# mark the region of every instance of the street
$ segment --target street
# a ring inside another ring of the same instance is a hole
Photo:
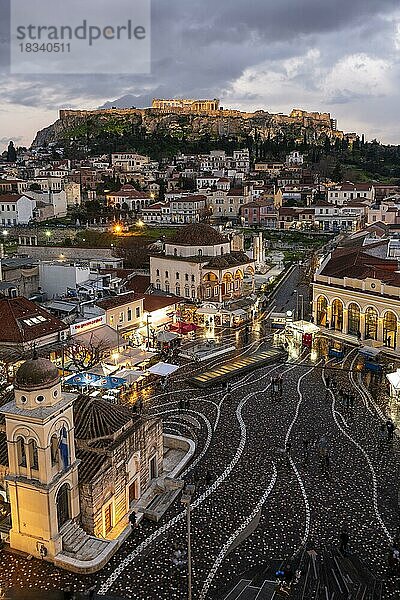
[[[382,419],[363,389],[351,378],[352,350],[343,364],[312,364],[306,354],[294,363],[264,367],[234,380],[232,388],[232,400],[223,402],[220,388],[205,392],[188,386],[187,378],[200,370],[198,366],[187,364],[177,371],[172,382],[172,392],[154,395],[148,405],[148,416],[159,415],[163,417],[165,431],[192,437],[197,443],[196,456],[184,473],[185,481],[197,484],[192,507],[193,590],[195,598],[222,598],[221,592],[233,586],[241,574],[262,564],[269,558],[298,561],[307,543],[317,548],[338,546],[341,528],[349,531],[349,546],[369,567],[378,578],[386,578],[388,546],[399,528],[397,498],[400,467],[398,438],[380,448],[377,436]],[[99,574],[83,577],[61,571],[46,563],[8,554],[2,556],[0,579],[9,586],[60,589],[69,585],[80,592],[95,584],[99,593],[137,599],[181,599],[186,597],[186,574],[172,564],[174,550],[186,548],[186,521],[183,506],[177,500],[158,524],[145,521],[138,527],[106,567]],[[335,375],[339,386],[353,389],[356,396],[355,408],[348,410],[338,401],[337,394],[325,391],[324,378],[328,372]],[[273,399],[271,393],[271,375],[282,375],[283,399]],[[385,583],[383,598],[397,598],[399,589],[397,581],[389,578]],[[318,443],[325,435],[329,458],[329,467],[322,461]],[[262,341],[252,340],[240,353],[252,353],[265,346]],[[178,407],[180,398],[190,398],[190,407],[183,410]],[[222,360],[215,359],[200,368],[222,364]],[[308,458],[304,459],[304,440],[308,440]],[[259,526],[249,527],[259,513]]]

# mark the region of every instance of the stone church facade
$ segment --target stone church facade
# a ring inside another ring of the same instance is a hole
[[[141,496],[161,473],[163,468],[163,436],[161,420],[141,418],[127,407],[111,405],[102,400],[62,392],[58,370],[50,361],[36,357],[20,366],[16,374],[14,399],[0,408],[0,490],[9,503],[11,515],[9,542],[12,548],[78,572],[92,572],[104,565],[121,543],[116,539],[126,526],[128,516]]]

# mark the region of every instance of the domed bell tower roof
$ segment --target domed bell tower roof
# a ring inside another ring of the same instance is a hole
[[[57,367],[50,361],[43,358],[39,358],[35,351],[33,358],[24,362],[17,371],[14,384],[16,389],[21,390],[30,391],[50,388],[58,383],[60,379]]]

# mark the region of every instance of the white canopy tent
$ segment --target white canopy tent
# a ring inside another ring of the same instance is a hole
[[[387,374],[386,377],[395,392],[399,392],[400,390],[400,369],[397,369],[395,372]]]
[[[168,363],[160,362],[155,365],[149,368],[147,372],[164,377],[169,375],[173,373],[180,368],[178,367],[180,366],[170,364]]]

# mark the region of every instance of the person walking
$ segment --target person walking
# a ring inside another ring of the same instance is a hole
[[[133,510],[129,515],[129,521],[131,525],[132,530],[138,526],[137,520],[137,516],[135,512]]]
[[[348,551],[349,535],[346,529],[342,529],[342,530],[339,537],[340,543],[339,552],[344,556],[346,555]]]
[[[387,429],[387,438],[389,442],[392,442],[393,440],[394,435],[395,427],[394,423],[390,420],[388,420],[386,425]]]
[[[282,399],[283,393],[283,384],[282,375],[281,373],[278,377],[278,385],[279,395],[280,399]]]
[[[381,450],[383,448],[387,439],[387,431],[385,423],[384,425],[383,423],[380,427],[378,435],[378,446]]]
[[[323,435],[319,440],[319,446],[318,444],[319,452],[319,453],[321,457],[325,456],[327,449],[328,444],[327,439],[325,435]]]

